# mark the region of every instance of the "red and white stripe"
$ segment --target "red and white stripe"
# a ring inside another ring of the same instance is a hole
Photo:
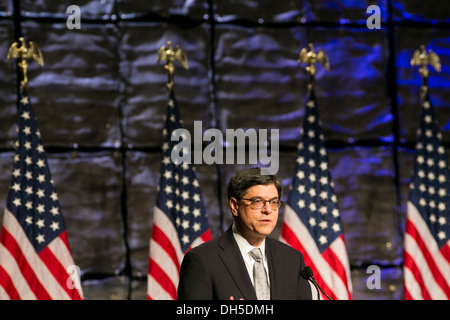
[[[184,256],[180,245],[180,241],[176,230],[172,222],[163,211],[156,207],[154,211],[154,216],[152,232],[150,240],[149,253],[149,261],[147,285],[147,298],[150,300],[176,300],[180,269],[182,260]],[[187,251],[194,247],[211,239],[211,234],[209,229],[195,240]]]
[[[404,242],[404,285],[405,299],[412,300],[450,300],[450,239],[440,250],[426,223],[414,205],[408,201],[406,228]]]
[[[68,244],[66,232],[63,232],[38,254],[33,247],[20,224],[12,213],[6,208],[4,212],[4,216],[2,228],[0,235],[0,300],[9,299],[17,300],[21,299],[32,300],[63,300],[82,299],[82,289],[74,288],[72,280],[75,275],[68,274],[67,269],[70,265],[74,265],[72,255]]]
[[[351,299],[352,295],[352,291],[350,275],[350,268],[345,243],[342,235],[338,238],[321,254],[314,240],[306,227],[292,208],[288,205],[286,205],[281,233],[280,240],[300,251],[303,255],[305,260],[305,264],[311,267],[314,277],[321,288],[334,300],[344,300]],[[325,299],[321,293],[323,299]]]

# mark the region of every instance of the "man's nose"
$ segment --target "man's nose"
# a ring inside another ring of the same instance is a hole
[[[271,207],[270,202],[265,202],[265,203],[262,209],[261,210],[262,213],[268,214],[272,213],[273,209]]]

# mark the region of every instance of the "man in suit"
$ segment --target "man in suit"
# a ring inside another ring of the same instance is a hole
[[[283,243],[268,236],[276,226],[278,217],[278,210],[281,204],[282,184],[280,179],[274,175],[261,175],[261,168],[252,168],[235,173],[228,183],[228,202],[235,221],[222,236],[194,248],[185,254],[181,267],[178,290],[178,300],[223,300],[227,299],[264,300],[270,299],[275,300],[312,299],[311,285],[300,275],[305,266],[302,254],[298,251]]]

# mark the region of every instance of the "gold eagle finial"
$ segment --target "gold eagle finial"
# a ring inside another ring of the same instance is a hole
[[[318,51],[316,54],[314,50],[314,45],[311,43],[308,44],[309,50],[309,52],[307,48],[304,48],[300,51],[299,56],[297,62],[300,63],[306,63],[308,64],[306,68],[310,75],[314,76],[316,72],[315,63],[321,63],[328,72],[330,69],[329,59],[325,53],[322,49],[318,49]]]
[[[173,48],[172,42],[168,40],[167,44],[167,48],[164,44],[158,51],[157,62],[159,62],[162,60],[167,61],[164,67],[168,73],[168,88],[172,88],[174,84],[174,72],[175,70],[174,61],[179,61],[183,68],[188,69],[188,59],[185,51],[181,47],[177,45],[175,51]]]
[[[330,70],[330,66],[329,59],[325,52],[321,49],[318,49],[317,54],[314,50],[314,46],[312,43],[308,43],[308,48],[303,48],[300,52],[297,61],[299,63],[307,63],[306,70],[310,76],[310,86],[312,86],[314,82],[314,78],[317,70],[315,66],[316,62],[322,64],[324,68],[328,71]]]
[[[43,57],[42,53],[37,44],[32,41],[29,42],[29,49],[26,45],[26,43],[23,37],[20,37],[18,42],[14,42],[10,47],[8,51],[7,58],[9,64],[11,59],[18,59],[18,65],[22,72],[23,78],[21,84],[21,88],[28,83],[28,79],[27,74],[29,64],[27,63],[27,59],[33,59],[37,62],[42,66],[44,65]]]
[[[431,49],[427,53],[425,45],[421,45],[420,48],[415,50],[412,57],[410,61],[411,66],[419,66],[419,75],[424,79],[424,83],[426,83],[426,79],[429,75],[429,71],[427,67],[430,64],[437,72],[441,72],[441,65],[439,56]]]

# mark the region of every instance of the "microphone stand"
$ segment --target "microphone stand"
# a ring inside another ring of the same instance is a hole
[[[311,279],[308,275],[305,270],[302,270],[300,273],[303,278],[311,282],[311,284],[312,282],[315,288],[316,288],[318,300],[320,300],[320,294],[318,286],[315,281]]]
[[[304,278],[311,281],[314,285],[316,288],[318,294],[318,298],[320,301],[320,296],[319,289],[322,293],[322,294],[330,300],[334,300],[326,294],[318,284],[314,278],[313,276],[313,272],[309,266],[306,266],[304,270],[301,272]]]

